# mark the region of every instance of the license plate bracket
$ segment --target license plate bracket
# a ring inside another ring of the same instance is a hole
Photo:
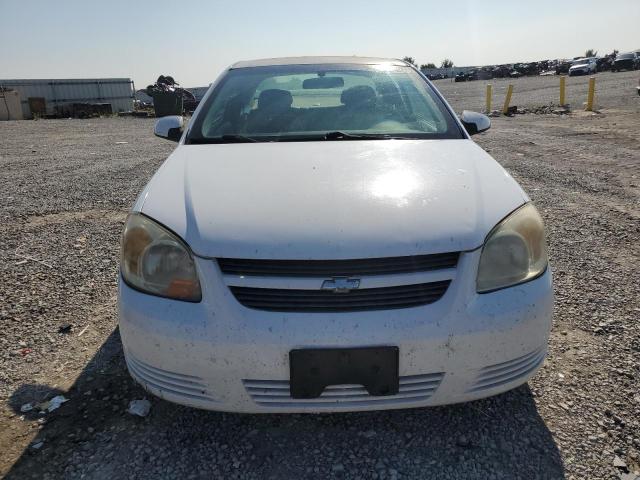
[[[307,399],[319,397],[328,385],[352,384],[363,385],[369,394],[373,396],[385,396],[397,394],[399,389],[399,348],[394,346],[378,347],[301,349],[291,350],[289,354],[290,366],[290,393],[292,398]]]

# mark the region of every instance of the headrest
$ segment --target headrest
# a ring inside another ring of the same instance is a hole
[[[258,98],[258,109],[285,110],[291,107],[293,100],[291,93],[288,91],[280,89],[269,89],[261,92]]]
[[[374,89],[372,87],[365,85],[358,85],[344,90],[341,95],[341,103],[350,107],[358,107],[375,104],[376,96]]]

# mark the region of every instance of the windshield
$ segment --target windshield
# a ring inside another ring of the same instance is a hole
[[[382,65],[288,65],[232,69],[226,74],[209,97],[195,119],[187,137],[187,143],[226,143],[242,141],[294,141],[411,138],[465,138],[452,115],[430,86],[416,71],[409,67]]]
[[[583,65],[590,63],[588,59],[580,59],[572,62],[572,66]]]

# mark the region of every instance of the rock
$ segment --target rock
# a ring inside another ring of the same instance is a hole
[[[25,413],[33,410],[34,408],[34,407],[33,403],[29,402],[24,404],[20,407],[20,412]]]
[[[65,334],[70,333],[72,329],[72,325],[70,323],[66,323],[59,326],[58,331],[58,333]]]
[[[614,467],[619,468],[627,468],[627,467],[626,463],[618,456],[615,456],[614,458],[613,465]]]
[[[129,404],[128,410],[127,410],[130,414],[142,417],[146,417],[150,412],[151,404],[148,400],[144,399],[139,400],[132,400]]]
[[[343,472],[344,470],[344,466],[341,464],[336,464],[332,466],[332,471],[335,472]]]
[[[456,444],[460,447],[461,447],[465,448],[470,446],[470,442],[468,438],[464,435],[460,435],[462,436],[459,436],[456,442]]]
[[[637,475],[633,473],[620,473],[619,475],[619,479],[622,480],[640,480],[640,476]]]

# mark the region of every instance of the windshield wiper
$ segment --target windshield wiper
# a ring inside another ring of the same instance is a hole
[[[231,143],[252,143],[260,141],[251,137],[235,134],[226,134],[218,137],[204,138],[197,138],[189,140],[189,143],[194,144],[208,144]]]
[[[396,135],[388,134],[352,134],[340,131],[332,131],[326,133],[322,138],[327,141],[342,140],[376,140],[399,139],[413,139],[409,136]]]

